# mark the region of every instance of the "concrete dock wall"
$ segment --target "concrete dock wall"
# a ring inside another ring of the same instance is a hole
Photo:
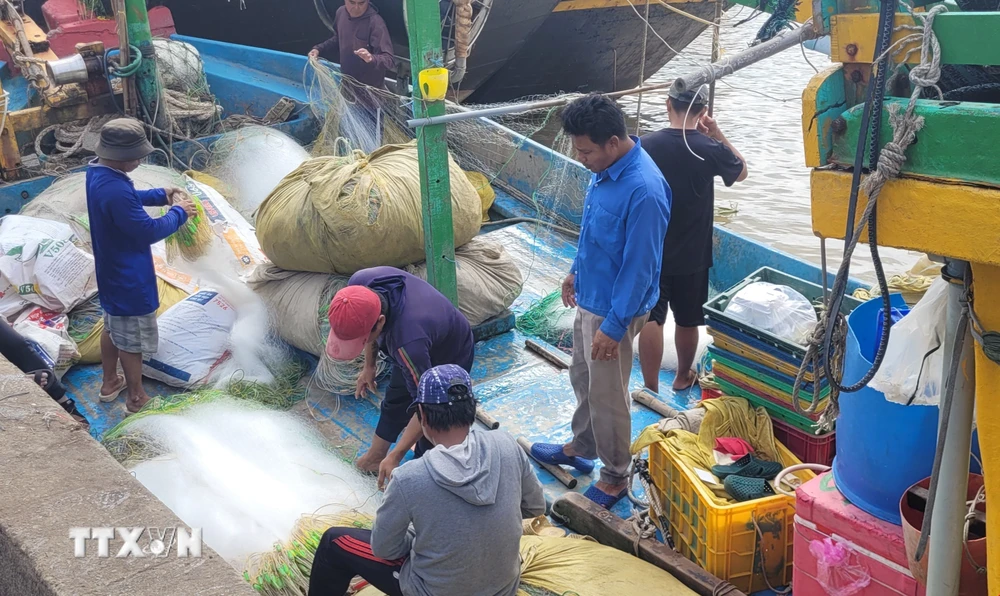
[[[101,595],[157,596],[172,595],[251,595],[255,592],[230,565],[205,544],[201,557],[179,558],[174,549],[165,557],[116,557],[124,542],[116,535],[110,542],[109,558],[98,557],[98,541],[87,540],[85,557],[76,558],[70,527],[187,528],[186,524],[144,488],[106,450],[64,412],[49,396],[0,356],[0,596]],[[148,535],[143,533],[138,545],[148,545]]]

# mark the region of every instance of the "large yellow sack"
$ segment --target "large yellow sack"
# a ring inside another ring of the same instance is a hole
[[[531,536],[522,536],[520,552],[522,558],[521,583],[517,596],[531,596],[543,594],[586,596],[638,595],[675,596],[692,596],[696,594],[667,572],[628,553],[594,542],[570,538]],[[371,586],[358,592],[357,596],[376,596],[384,594]],[[488,570],[470,570],[470,573],[488,573]]]
[[[100,340],[104,327],[103,318],[96,323],[90,334],[78,344],[78,350],[81,355],[80,363],[87,364],[96,364],[101,362]],[[160,305],[155,315],[158,317],[171,307],[187,297],[188,295],[185,291],[181,290],[157,277],[157,286],[159,295]]]
[[[283,179],[259,207],[256,222],[256,233],[262,249],[274,264],[286,270],[349,275],[361,269],[379,265],[402,266],[422,260],[425,253],[418,159],[415,141],[404,145],[386,145],[366,156],[358,150],[348,157],[321,157],[308,160]],[[465,174],[449,156],[454,244],[461,247],[480,231],[483,203]]]

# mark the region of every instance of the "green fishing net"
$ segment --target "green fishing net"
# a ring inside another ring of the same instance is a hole
[[[571,351],[573,342],[573,322],[575,315],[575,309],[562,306],[561,290],[555,290],[541,299],[531,304],[527,310],[516,319],[516,328],[524,334],[537,337],[567,352]]]

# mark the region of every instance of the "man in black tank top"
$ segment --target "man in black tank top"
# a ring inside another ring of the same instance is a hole
[[[707,115],[707,94],[704,87],[678,94],[671,88],[667,104],[670,127],[641,137],[642,146],[658,166],[673,192],[673,206],[664,244],[659,299],[640,335],[639,350],[641,367],[646,387],[658,392],[658,380],[663,352],[663,327],[668,308],[672,311],[676,327],[674,340],[678,358],[678,367],[673,389],[679,391],[692,387],[698,380],[693,368],[698,342],[698,327],[704,325],[703,306],[708,299],[709,271],[712,265],[714,206],[714,179],[718,175],[728,187],[748,176],[746,161],[721,132],[715,120]]]

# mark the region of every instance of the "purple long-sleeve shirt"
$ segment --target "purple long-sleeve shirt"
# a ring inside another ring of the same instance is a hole
[[[336,31],[332,38],[314,47],[322,57],[335,62],[334,50],[339,48],[339,60],[341,72],[366,85],[378,88],[384,88],[386,71],[393,69],[394,63],[392,42],[385,23],[375,7],[370,4],[365,13],[357,18],[351,17],[344,6],[338,9],[334,18]],[[353,53],[360,49],[367,49],[374,59],[369,64]]]
[[[385,298],[388,308],[388,313],[383,331],[378,341],[379,349],[403,370],[406,384],[411,396],[416,396],[420,377],[427,369],[444,364],[455,364],[470,372],[474,361],[474,339],[470,324],[463,314],[442,294],[427,282],[404,271],[389,266],[380,266],[357,271],[347,284],[366,286]]]

